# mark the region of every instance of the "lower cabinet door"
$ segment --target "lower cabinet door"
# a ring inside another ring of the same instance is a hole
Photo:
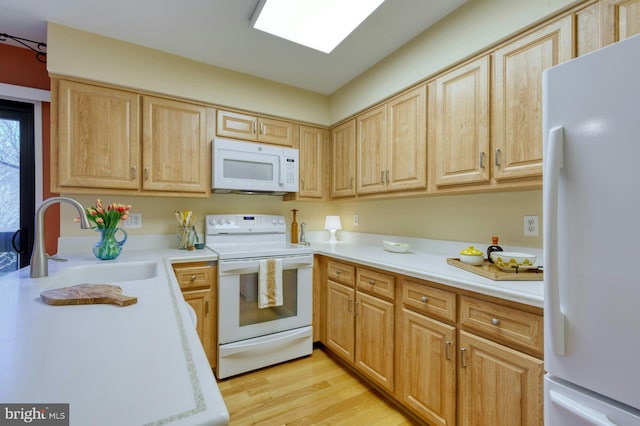
[[[459,387],[460,399],[460,425],[526,426],[543,425],[543,380],[544,368],[543,361],[507,347],[465,332],[461,330],[459,343],[460,351]]]
[[[355,367],[365,375],[393,394],[394,387],[394,304],[357,291],[356,326],[356,338]]]
[[[408,407],[431,425],[456,425],[456,363],[455,338],[456,328],[410,310],[402,309],[402,340],[398,353],[401,358],[397,383],[399,397],[402,403]]]
[[[327,281],[326,341],[326,344],[334,353],[353,364],[355,349],[354,318],[355,290],[332,281]]]
[[[183,296],[186,302],[192,307],[196,314],[196,329],[208,359],[211,367],[215,369],[216,355],[214,348],[215,343],[213,339],[212,320],[211,322],[212,308],[211,293],[208,289],[204,291],[192,291],[184,292]]]

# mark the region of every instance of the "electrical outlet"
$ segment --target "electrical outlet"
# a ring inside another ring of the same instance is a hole
[[[524,236],[539,236],[539,227],[538,216],[524,216]]]
[[[359,224],[359,216],[358,214],[354,214],[353,217],[353,224],[354,226],[358,226]]]
[[[124,228],[134,229],[137,228],[141,228],[142,224],[142,217],[141,213],[129,213],[128,217],[124,222]]]

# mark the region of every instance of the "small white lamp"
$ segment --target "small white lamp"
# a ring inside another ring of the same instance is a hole
[[[325,224],[324,229],[330,231],[330,236],[329,243],[334,244],[337,242],[335,234],[337,230],[341,230],[342,228],[340,218],[339,216],[326,216]]]

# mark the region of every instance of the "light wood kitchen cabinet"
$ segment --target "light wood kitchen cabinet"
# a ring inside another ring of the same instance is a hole
[[[407,276],[337,260],[329,256],[319,256],[323,282],[321,293],[323,344],[362,376],[429,425],[542,425],[543,375],[542,309]]]
[[[614,16],[614,8],[610,0],[604,0],[597,2],[588,4],[574,12],[575,34],[575,56],[581,56],[587,53],[594,51],[612,43],[615,41]]]
[[[355,289],[343,285],[330,280],[327,281],[326,310],[326,338],[325,342],[326,346],[336,354],[352,365],[355,358],[355,318],[354,313],[355,293]]]
[[[356,165],[356,120],[352,119],[331,130],[332,132],[332,183],[331,198],[351,197],[356,195],[356,185],[355,181]]]
[[[327,267],[326,300],[326,334],[325,343],[328,348],[382,388],[392,393],[394,388],[394,301],[385,300],[363,291],[355,291],[356,282],[366,282],[366,287],[380,287],[383,294],[388,294],[389,288],[393,288],[394,277],[360,268],[356,270],[350,265],[329,260]],[[354,280],[354,273],[368,277]],[[334,277],[342,283],[333,281]]]
[[[69,192],[69,188],[91,188],[94,193],[96,189],[110,188],[115,189],[137,190],[140,185],[139,175],[140,165],[140,95],[130,92],[71,81],[53,79],[52,86],[53,113],[57,112],[57,120],[53,120],[52,136],[52,190],[58,192]]]
[[[614,27],[616,31],[615,36],[615,41],[620,41],[640,33],[640,0],[620,0],[616,1],[606,0],[605,2],[611,2],[614,8],[614,15],[616,19]]]
[[[217,110],[217,119],[216,134],[220,136],[240,139],[257,142],[288,146],[293,146],[294,140],[294,124],[286,121],[222,110]]]
[[[427,85],[421,85],[397,96],[387,101],[387,142],[388,146],[386,157],[389,174],[387,180],[387,191],[397,191],[423,189],[427,187],[427,150],[426,119]]]
[[[356,120],[357,126],[357,168],[358,172],[357,183],[357,193],[362,194],[380,192],[385,191],[386,181],[385,179],[388,175],[388,170],[386,166],[386,106],[384,104],[357,116]]]
[[[54,79],[52,83],[55,92],[54,101],[57,105],[52,133],[58,137],[52,138],[52,164],[58,164],[52,168],[52,189],[57,192],[76,193],[95,193],[96,189],[110,193],[133,193],[140,194],[206,196],[210,195],[209,141],[212,137],[214,110],[194,104],[148,96],[143,96],[127,91],[78,82]]]
[[[205,262],[173,263],[173,269],[181,289],[185,301],[192,307],[195,312],[197,320],[196,329],[199,337],[212,369],[216,368],[217,352],[217,326],[216,322],[217,315],[215,307],[217,298],[216,291],[216,267]]]
[[[422,85],[395,97],[385,103],[362,114],[357,117],[357,173],[357,194],[367,194],[427,188],[427,175],[426,104],[426,86]]]
[[[300,126],[299,151],[299,159],[300,163],[299,172],[299,190],[298,194],[299,198],[323,198],[325,191],[326,166],[324,157],[328,141],[325,135],[328,133],[322,129],[305,126]]]
[[[456,294],[448,291],[429,286],[427,282],[406,278],[401,279],[403,305],[399,332],[402,336],[396,349],[396,354],[402,360],[398,364],[397,397],[408,407],[431,425],[456,425],[456,419]]]
[[[488,183],[490,179],[489,94],[489,56],[482,56],[439,77],[429,85],[431,95],[429,112],[433,118],[429,122],[433,132],[430,166],[433,171],[435,187],[451,185]]]
[[[208,131],[212,126],[213,110],[198,105],[149,96],[143,96],[143,151],[142,190],[167,191],[186,193],[199,193],[206,194],[210,189],[210,157],[208,147],[209,136]]]
[[[572,58],[573,50],[573,17],[569,15],[538,28],[519,37],[496,50],[492,55],[491,135],[493,175],[493,180],[499,182],[524,178],[542,178],[542,72],[548,68]]]
[[[543,424],[543,399],[542,379],[544,372],[544,365],[543,361],[502,345],[461,330],[459,339],[460,355],[459,384],[459,406],[460,425],[530,426]]]

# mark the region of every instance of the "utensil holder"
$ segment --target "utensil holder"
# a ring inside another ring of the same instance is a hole
[[[195,242],[196,234],[195,230],[193,226],[178,226],[178,232],[177,236],[178,240],[178,248],[188,250],[195,250]]]

